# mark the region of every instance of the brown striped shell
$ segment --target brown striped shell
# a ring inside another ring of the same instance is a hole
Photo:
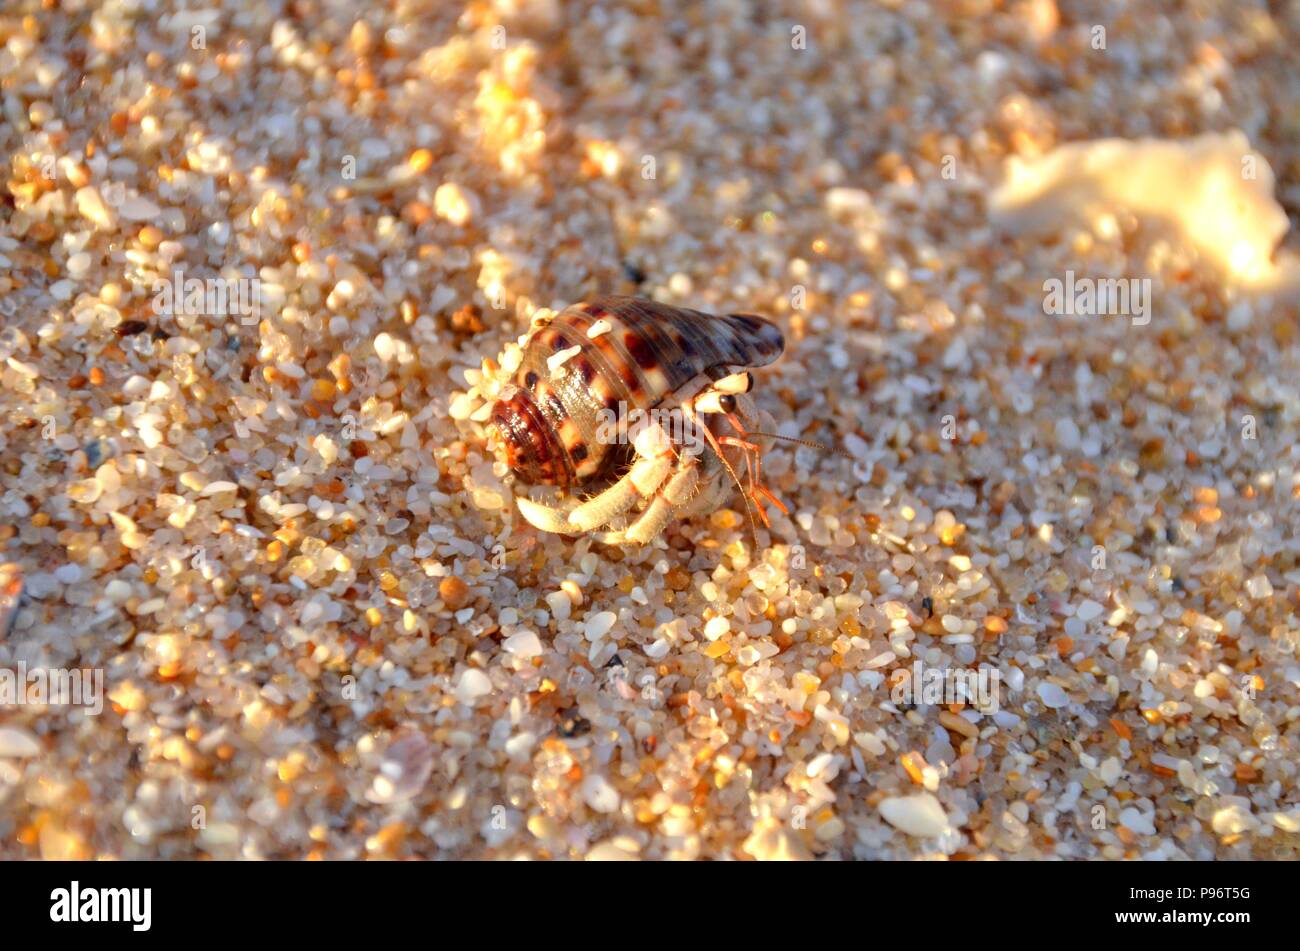
[[[514,380],[517,388],[495,404],[492,420],[503,446],[506,464],[526,482],[567,486],[601,478],[627,456],[626,446],[608,445],[595,437],[604,410],[621,415],[631,410],[649,411],[702,374],[714,375],[725,368],[742,369],[767,365],[780,357],[785,343],[778,327],[758,317],[739,314],[716,316],[636,298],[609,296],[570,306],[530,337]]]

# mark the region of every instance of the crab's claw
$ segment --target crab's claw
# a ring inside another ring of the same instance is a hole
[[[526,497],[520,496],[516,498],[517,508],[525,520],[541,531],[553,533],[577,533],[577,529],[568,522],[569,510],[536,503]]]

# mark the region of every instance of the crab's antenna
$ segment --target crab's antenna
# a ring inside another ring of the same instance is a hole
[[[744,499],[752,538],[757,548],[757,527],[753,514],[753,504],[733,466],[728,462],[716,437],[706,424],[700,424],[710,446],[741,492],[742,499]]]
[[[840,455],[853,460],[858,461],[857,457],[840,448],[829,446],[810,440],[776,434],[749,431],[750,436],[769,438],[794,443],[823,451],[829,453]]]

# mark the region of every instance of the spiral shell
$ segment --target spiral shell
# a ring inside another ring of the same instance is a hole
[[[504,393],[493,409],[492,422],[501,440],[507,465],[527,482],[568,487],[604,477],[626,457],[626,447],[596,438],[598,425],[612,413],[621,419],[634,410],[650,411],[702,376],[716,375],[725,368],[753,368],[770,364],[783,353],[784,341],[779,328],[757,316],[738,314],[716,316],[636,298],[608,296],[570,306],[530,337],[514,379],[515,391]]]

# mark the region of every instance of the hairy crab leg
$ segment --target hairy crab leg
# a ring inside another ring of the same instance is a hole
[[[542,531],[552,533],[566,533],[574,531],[568,523],[568,518],[571,508],[554,507],[535,502],[522,495],[516,498],[517,507],[523,518],[536,528]]]

